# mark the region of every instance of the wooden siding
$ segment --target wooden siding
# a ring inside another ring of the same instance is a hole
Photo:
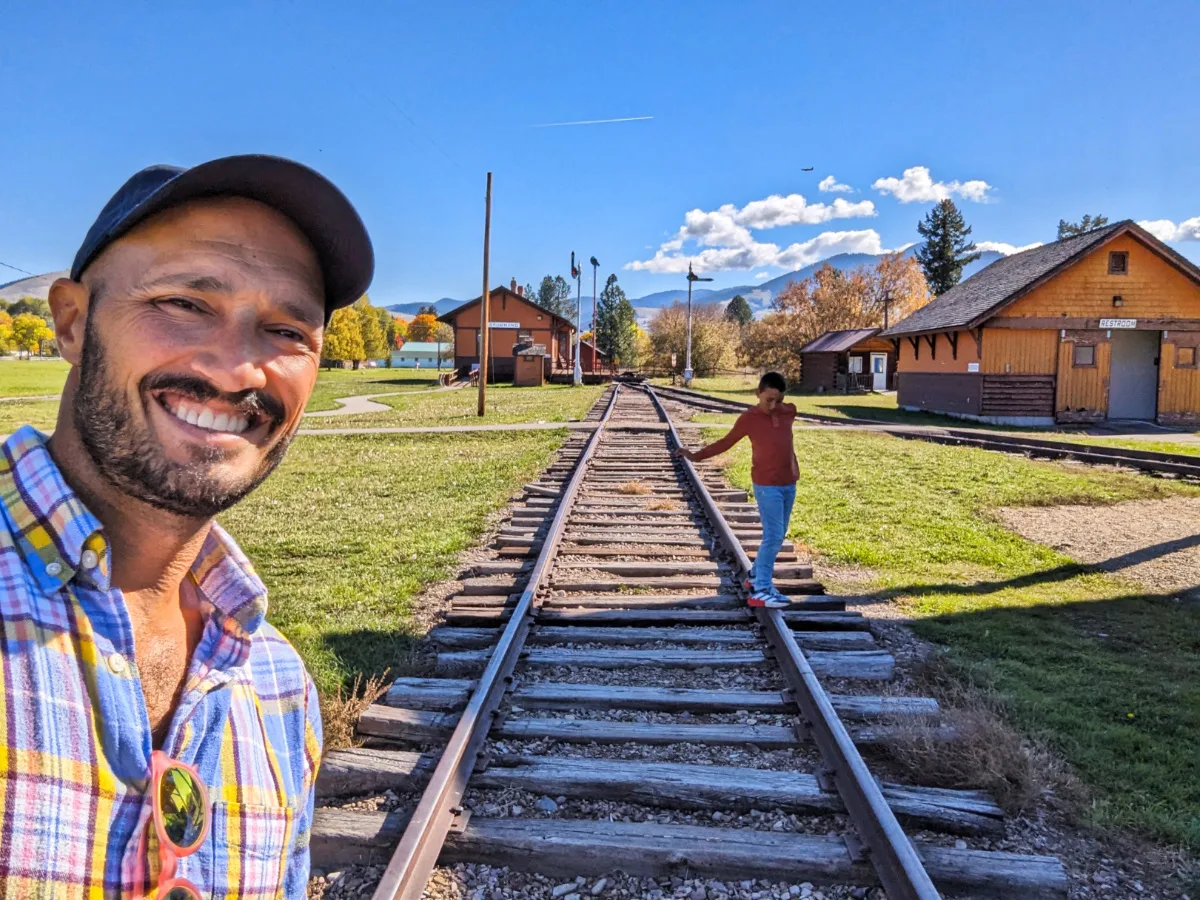
[[[1200,425],[1200,366],[1179,366],[1177,352],[1180,347],[1195,347],[1196,355],[1200,358],[1200,333],[1168,333],[1163,340],[1161,358],[1158,408],[1160,423]]]
[[[1059,337],[1058,332],[1051,330],[1037,330],[994,328],[984,328],[982,370],[990,374],[1020,374],[1053,375],[1057,367]]]
[[[919,335],[919,352],[915,354],[912,342],[908,337],[901,337],[897,370],[901,373],[913,372],[942,373],[968,373],[968,363],[980,362],[977,346],[974,338],[968,331],[957,332],[957,355],[953,354],[950,340],[946,334],[936,334],[936,354],[932,353],[928,338]],[[987,355],[987,343],[985,338],[984,355]]]
[[[1092,336],[1074,335],[1068,331],[1067,339],[1059,344],[1058,372],[1055,413],[1059,420],[1067,422],[1083,422],[1106,419],[1108,404],[1109,364],[1112,347],[1101,331]],[[1095,346],[1095,367],[1076,367],[1072,365],[1073,349],[1076,343],[1087,343]]]
[[[838,353],[801,353],[801,361],[800,386],[802,391],[830,391],[834,390]]]
[[[1055,379],[1053,375],[1033,374],[985,374],[982,379],[981,415],[996,417],[1028,417],[1049,418],[1055,415]]]
[[[1131,235],[1124,235],[1097,248],[1078,262],[998,313],[1005,318],[1023,317],[1122,318],[1154,319],[1173,318],[1200,319],[1200,286]],[[1108,275],[1108,260],[1110,251],[1128,252],[1128,275]],[[1122,296],[1123,306],[1114,308],[1112,299],[1114,295]]]

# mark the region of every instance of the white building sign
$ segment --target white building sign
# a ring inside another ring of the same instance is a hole
[[[1138,319],[1129,319],[1101,318],[1099,324],[1100,329],[1136,329]]]
[[[491,329],[507,329],[516,330],[520,328],[520,324],[517,322],[512,322],[497,321],[489,323]]]

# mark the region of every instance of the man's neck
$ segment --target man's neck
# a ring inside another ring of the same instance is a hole
[[[211,527],[211,520],[185,518],[169,513],[122,493],[101,475],[82,443],[63,403],[55,432],[48,441],[48,449],[64,479],[88,509],[103,524],[112,559],[112,584],[127,594],[137,594],[152,605],[158,597],[163,602],[178,603],[180,584],[198,555]]]

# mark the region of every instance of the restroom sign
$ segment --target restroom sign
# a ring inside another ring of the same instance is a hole
[[[1100,329],[1136,329],[1138,319],[1111,319],[1101,318],[1099,324]]]

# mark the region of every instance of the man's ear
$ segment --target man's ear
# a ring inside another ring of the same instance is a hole
[[[52,313],[57,344],[60,355],[73,366],[78,365],[82,354],[90,296],[89,288],[83,284],[66,278],[60,278],[55,281],[50,288],[48,300]]]

